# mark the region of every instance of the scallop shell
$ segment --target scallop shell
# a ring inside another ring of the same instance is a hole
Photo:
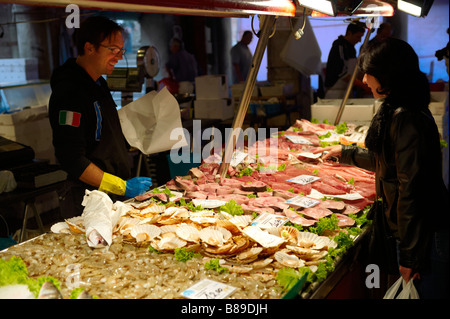
[[[65,219],[65,221],[72,232],[77,234],[84,233],[85,231],[84,222],[84,218],[80,216],[76,216],[78,217],[74,217],[67,219]]]
[[[286,248],[290,251],[304,259],[309,259],[313,258],[321,253],[321,251],[313,249],[298,247],[300,246],[286,245]]]
[[[268,233],[255,226],[249,226],[243,229],[243,233],[262,246],[266,248],[275,247],[277,247],[284,243],[284,239],[282,238]]]
[[[184,215],[188,216],[189,215],[189,211],[187,209],[173,206],[171,207],[166,208],[162,214],[162,216],[167,217],[175,215],[181,216],[179,215]]]
[[[130,234],[132,228],[137,225],[140,221],[139,219],[132,218],[128,217],[124,217],[119,220],[119,221],[116,228],[119,233],[125,236]]]
[[[263,251],[263,248],[261,247],[252,247],[240,253],[236,256],[237,259],[243,261],[241,260],[249,259],[253,258],[259,256],[257,255]]]
[[[141,210],[140,213],[143,214],[154,213],[152,214],[163,213],[166,209],[167,208],[163,205],[151,205]]]
[[[213,217],[192,217],[191,215],[190,220],[200,225],[205,225],[203,226],[210,225],[215,225],[218,219],[217,219]]]
[[[195,227],[190,225],[181,225],[177,227],[176,231],[176,235],[182,239],[187,241],[190,242],[195,242],[195,243],[199,242],[200,238],[200,234],[199,230]]]
[[[70,234],[71,232],[71,231],[68,224],[65,222],[60,222],[53,224],[50,229],[53,233],[56,233],[61,234],[59,233]]]
[[[204,242],[210,245],[215,246],[220,246],[222,245],[229,240],[232,236],[231,232],[224,228],[222,227],[210,226],[203,228],[200,232],[200,239]]]
[[[130,232],[130,235],[134,238],[135,238],[137,242],[148,241],[149,241],[156,237],[160,235],[161,231],[160,228],[154,225],[147,224],[143,224],[141,225],[137,225],[132,228]]]
[[[290,255],[284,252],[280,251],[279,251],[274,254],[274,259],[284,266],[292,268],[297,268],[301,267],[305,265],[304,261],[300,259],[296,256],[294,255]]]
[[[146,217],[142,219],[137,223],[139,224],[154,224],[158,223],[161,218],[162,217],[158,214],[157,214],[150,217]]]
[[[241,229],[229,220],[224,220],[218,219],[216,222],[216,226],[224,228],[228,230],[233,234],[237,234],[241,232]]]
[[[273,259],[271,258],[265,258],[267,259],[258,260],[250,264],[250,267],[251,265],[253,269],[258,269],[263,268],[267,266],[271,263],[272,263]]]
[[[215,225],[218,220],[216,217],[216,215],[213,211],[203,210],[204,211],[195,212],[191,213],[189,217],[190,220],[200,225],[208,226],[209,225]]]
[[[172,251],[178,248],[182,248],[182,247],[186,246],[187,242],[181,239],[174,234],[174,236],[166,236],[162,237],[160,241],[152,243],[151,246],[159,251]],[[171,233],[166,233],[166,235],[169,234],[173,234]]]
[[[179,226],[175,224],[176,225],[165,225],[160,227],[161,233],[161,234],[170,233],[176,233],[176,231]]]
[[[297,237],[297,245],[304,248],[309,248],[318,250],[323,249],[328,249],[329,247],[333,247],[333,248],[337,247],[337,243],[327,237],[318,235],[310,232],[299,232],[299,233]]]
[[[279,229],[281,237],[282,237],[289,241],[293,239],[296,239],[298,235],[300,232],[298,229],[292,226],[280,226]]]
[[[237,226],[240,227],[245,227],[249,225],[253,218],[251,215],[243,215],[239,216],[235,216],[228,220]]]

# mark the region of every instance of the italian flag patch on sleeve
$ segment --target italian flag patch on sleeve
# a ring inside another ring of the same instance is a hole
[[[67,125],[77,127],[79,127],[80,123],[81,113],[63,110],[59,112],[59,124],[62,125]]]

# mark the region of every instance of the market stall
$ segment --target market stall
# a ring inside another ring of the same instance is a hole
[[[249,146],[245,153],[236,154],[225,178],[218,176],[219,163],[214,156],[205,160],[199,168],[193,168],[187,176],[178,176],[164,186],[128,201],[113,203],[106,194],[97,191],[87,192],[84,215],[54,224],[49,233],[4,250],[1,255],[4,260],[20,257],[26,266],[30,278],[51,277],[60,282],[61,295],[68,299],[75,289],[85,289],[90,295],[100,298],[183,298],[199,282],[206,279],[230,286],[230,298],[275,298],[294,297],[313,298],[331,290],[339,282],[334,275],[327,282],[328,275],[354,258],[354,253],[347,253],[367,232],[366,208],[374,201],[374,175],[370,172],[337,164],[321,163],[312,152],[321,143],[332,143],[342,141],[358,143],[365,133],[356,134],[350,126],[343,129],[327,124],[315,124],[305,120],[299,120],[290,129]],[[346,273],[345,267],[338,272],[341,277]]]
[[[336,163],[324,163],[312,152],[323,143],[361,143],[365,133],[350,126],[311,123],[300,119],[289,129],[248,145],[241,156],[234,139],[226,145],[222,158],[206,158],[199,167],[191,170],[187,176],[177,176],[162,187],[126,202],[111,203],[108,197],[92,192],[86,198],[100,198],[92,203],[102,214],[80,216],[53,225],[52,232],[0,252],[4,268],[7,260],[27,270],[21,274],[17,293],[35,293],[21,296],[37,297],[43,290],[26,287],[28,278],[52,277],[60,289],[50,288],[51,296],[69,298],[84,290],[82,297],[117,298],[203,298],[204,287],[217,292],[217,285],[223,293],[216,298],[306,298],[323,297],[323,291],[329,291],[339,280],[329,275],[353,258],[347,251],[365,236],[369,224],[365,218],[368,209],[375,199],[375,181],[373,173]],[[164,1],[69,1],[82,7],[147,12],[216,16],[236,16],[261,15],[258,43],[251,68],[233,124],[233,132],[240,129],[249,104],[262,56],[278,16],[294,17],[307,12],[290,1],[172,1],[170,11]],[[368,1],[358,11],[379,3],[385,9],[386,2]],[[48,0],[38,4],[61,6],[67,3]],[[35,4],[34,1],[20,0],[24,4]]]

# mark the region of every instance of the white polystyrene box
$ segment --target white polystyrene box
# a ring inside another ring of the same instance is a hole
[[[228,84],[227,76],[223,74],[217,75],[207,75],[199,76],[195,78],[195,83],[196,99],[223,99],[229,97]]]
[[[375,103],[375,99],[348,99],[341,117],[340,119],[340,123],[344,122],[351,123],[365,123],[370,122],[374,115]],[[311,118],[319,120],[321,122],[324,120],[334,123],[338,113],[342,100],[340,99],[319,99],[318,102],[311,106]]]
[[[234,103],[229,99],[196,99],[194,102],[194,110],[195,118],[200,119],[217,119],[224,120],[228,119],[233,118],[234,114]]]
[[[446,91],[441,91],[437,92],[433,91],[431,93],[430,91],[431,97],[429,107],[430,110],[433,115],[435,114],[438,115],[443,115],[445,112],[445,104],[446,100],[448,97],[448,92]]]
[[[34,121],[48,116],[47,105],[36,106],[28,107],[16,112],[7,114],[0,114],[0,125],[13,125],[26,122]]]
[[[239,84],[234,84],[230,86],[231,93],[231,97],[235,99],[239,99],[241,98],[245,87],[245,83],[237,83]],[[254,86],[252,92],[252,97],[257,97],[258,95],[258,87],[256,86]]]

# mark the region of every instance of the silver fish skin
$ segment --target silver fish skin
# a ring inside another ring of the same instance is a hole
[[[38,299],[63,299],[62,295],[55,285],[51,282],[49,281],[45,281],[40,290],[38,295]]]

